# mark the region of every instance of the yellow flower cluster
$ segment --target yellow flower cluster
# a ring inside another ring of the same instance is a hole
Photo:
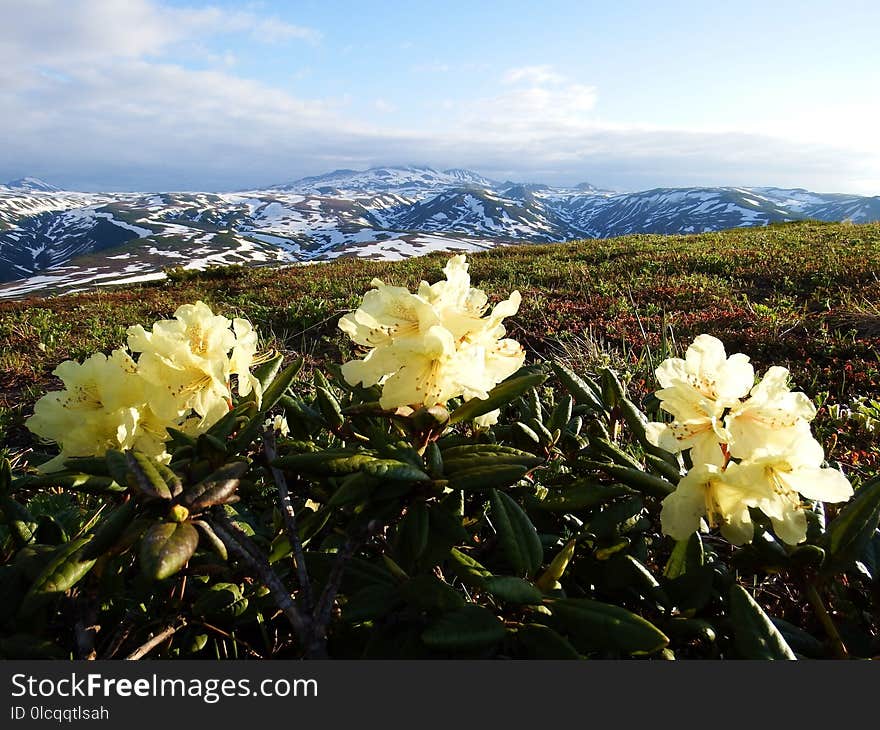
[[[422,281],[416,294],[402,287],[390,286],[376,278],[357,310],[342,317],[338,326],[356,343],[370,349],[364,358],[345,363],[341,370],[349,384],[382,385],[380,403],[383,408],[444,404],[451,398],[462,396],[467,399],[488,397],[488,391],[521,367],[525,358],[524,350],[516,340],[508,339],[501,320],[517,312],[521,297],[517,290],[489,311],[488,300],[484,291],[471,287],[465,255],[451,257],[444,269],[445,279],[430,285]]]
[[[662,388],[656,393],[662,409],[674,417],[671,423],[648,423],[648,441],[674,452],[689,451],[692,467],[671,495],[664,499],[661,514],[662,531],[681,541],[702,526],[720,527],[721,533],[735,545],[752,541],[755,530],[748,509],[757,508],[769,518],[777,535],[789,545],[806,540],[806,508],[801,498],[831,502],[846,501],[853,493],[852,486],[839,470],[822,466],[825,457],[821,446],[812,436],[810,424],[817,411],[805,393],[791,391],[786,368],[772,366],[758,384],[748,357],[740,353],[727,357],[723,343],[710,335],[699,335],[687,351],[684,359],[672,358],[663,362],[655,372]]]
[[[64,382],[65,390],[48,393],[38,401],[27,426],[34,434],[58,444],[61,450],[59,456],[42,466],[43,472],[61,469],[68,457],[101,456],[109,449],[137,449],[160,460],[166,459],[164,444],[169,426],[195,434],[205,431],[225,414],[231,406],[230,376],[237,375],[239,395],[245,396],[253,390],[258,401],[261,394],[259,382],[250,372],[257,351],[257,335],[248,321],[215,315],[207,305],[200,301],[178,307],[172,320],[159,320],[149,332],[139,325],[128,329],[128,351],[140,354],[137,363],[125,348],[114,350],[109,357],[99,353],[92,355],[83,362],[67,361],[60,364],[53,373]]]

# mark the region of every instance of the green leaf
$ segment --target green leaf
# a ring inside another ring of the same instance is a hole
[[[269,387],[276,377],[281,369],[283,361],[283,354],[279,353],[269,360],[255,367],[251,372],[254,377],[260,382],[263,392]]]
[[[551,628],[540,624],[527,624],[516,631],[516,640],[522,651],[524,658],[542,660],[573,660],[580,659],[581,656],[571,643]]]
[[[410,569],[416,565],[427,547],[429,535],[430,517],[428,510],[424,502],[418,502],[410,506],[404,516],[398,524],[396,536],[396,548],[405,569]]]
[[[694,532],[688,539],[677,541],[664,569],[664,577],[673,580],[686,574],[695,572],[704,565],[704,554],[702,540],[698,532]]]
[[[546,426],[551,432],[558,429],[560,430],[564,429],[572,418],[573,406],[574,402],[572,397],[566,393],[559,401],[547,420]]]
[[[595,436],[590,439],[588,449],[598,453],[608,458],[615,463],[622,466],[640,470],[642,469],[641,465],[635,458],[628,454],[617,446],[604,438]]]
[[[675,491],[675,486],[666,480],[638,469],[612,464],[590,461],[584,461],[584,466],[600,470],[617,480],[645,494],[656,497],[664,497]]]
[[[506,494],[493,489],[490,494],[492,510],[492,519],[503,554],[515,573],[519,575],[532,575],[539,569],[543,560],[543,546],[535,528],[530,519],[514,500]]]
[[[6,458],[2,458],[0,461],[0,496],[5,496],[10,494],[12,487],[12,475],[11,462]]]
[[[193,512],[198,512],[213,506],[230,502],[240,483],[240,478],[247,472],[249,465],[245,462],[233,462],[223,466],[198,483],[187,487],[182,496],[181,502]]]
[[[547,376],[540,373],[536,373],[506,380],[489,391],[488,398],[484,399],[475,398],[468,401],[451,413],[449,421],[450,425],[461,422],[472,420],[477,417],[484,415],[509,403],[523,394],[531,388],[539,385],[545,381]]]
[[[36,527],[36,522],[26,507],[25,507],[8,495],[2,495],[0,499],[0,512],[15,541],[16,546],[21,547],[25,546],[34,541],[34,531]]]
[[[439,613],[455,610],[464,605],[464,599],[452,586],[431,575],[420,575],[405,581],[400,587],[400,596],[409,604],[419,610],[429,613]]]
[[[467,491],[478,491],[508,487],[517,482],[529,471],[527,467],[519,465],[504,465],[493,467],[481,467],[459,472],[451,476],[446,485],[452,489]]]
[[[468,555],[456,548],[452,548],[450,552],[451,561],[449,566],[452,571],[462,582],[471,587],[481,588],[485,586],[486,580],[492,577],[492,573],[477,561]]]
[[[880,476],[864,484],[858,491],[855,496],[840,512],[830,524],[825,535],[824,544],[828,558],[826,570],[831,573],[839,572],[849,567],[862,553],[872,538],[880,520]]]
[[[741,585],[733,584],[729,594],[729,611],[734,633],[734,641],[739,657],[746,659],[792,660],[797,658],[770,618]]]
[[[507,465],[516,465],[532,469],[542,464],[545,460],[527,452],[507,453],[486,450],[470,452],[465,456],[444,459],[443,466],[446,475],[450,476],[473,469],[482,468],[490,468]]]
[[[570,539],[553,559],[548,567],[535,583],[538,588],[544,592],[549,592],[553,590],[559,580],[563,575],[574,555],[576,547],[576,539]]]
[[[163,522],[152,525],[141,538],[140,560],[143,573],[155,580],[163,580],[177,573],[189,560],[197,548],[199,539],[197,529],[188,523],[170,523]]]
[[[228,559],[228,554],[226,546],[216,534],[210,524],[200,520],[197,520],[192,523],[199,528],[209,545],[220,558],[224,561]]]
[[[171,489],[163,476],[158,469],[155,461],[142,453],[135,451],[129,451],[125,453],[129,476],[129,486],[146,496],[159,499],[168,500],[173,498]]]
[[[357,472],[347,476],[342,482],[338,489],[334,492],[327,503],[327,507],[337,507],[348,504],[366,502],[370,497],[376,485],[374,480],[365,474]]]
[[[605,485],[597,483],[593,484],[581,481],[572,484],[559,493],[555,493],[540,501],[535,501],[534,507],[541,510],[557,512],[568,512],[596,506],[607,502],[617,497],[635,493],[629,488],[620,484]]]
[[[30,614],[41,605],[55,597],[64,593],[71,588],[89,572],[96,560],[95,558],[84,558],[82,549],[88,544],[90,538],[80,538],[59,547],[56,552],[36,579],[26,595],[22,604],[21,613],[25,615]]]
[[[111,550],[126,528],[131,524],[136,514],[136,505],[133,499],[129,499],[106,516],[97,526],[92,539],[83,551],[83,559],[97,558]]]
[[[400,601],[396,588],[382,583],[368,586],[353,594],[342,608],[342,620],[348,623],[359,623],[380,618],[393,610]]]
[[[326,450],[328,451],[286,455],[274,461],[274,466],[292,471],[299,471],[320,476],[344,476],[358,471],[383,480],[404,481],[429,481],[430,477],[421,470],[408,463],[393,459],[379,459],[375,455],[347,450]]]
[[[359,468],[366,474],[380,480],[403,481],[407,482],[414,481],[430,481],[430,477],[420,469],[408,463],[393,459],[378,459],[373,458],[365,460]]]
[[[304,362],[302,358],[298,358],[289,365],[276,376],[272,380],[271,384],[264,390],[259,414],[255,418],[260,419],[262,415],[271,410],[285,394],[293,382],[302,367]]]
[[[540,604],[543,598],[542,592],[531,583],[518,577],[510,576],[491,576],[484,581],[485,590],[500,600],[513,604],[528,605]]]
[[[668,645],[669,640],[665,634],[647,620],[621,607],[588,599],[545,599],[545,603],[549,608],[554,619],[579,649],[586,651],[617,651],[629,654],[649,654],[659,651]]]
[[[340,404],[333,393],[327,388],[319,386],[316,390],[316,398],[319,409],[331,429],[335,429],[341,427],[344,422],[344,418]]]
[[[506,634],[503,624],[487,608],[474,604],[468,604],[453,612],[446,613],[424,631],[421,636],[425,644],[433,649],[446,650],[479,649],[492,646],[503,640]]]
[[[604,411],[604,406],[598,396],[599,392],[598,386],[587,379],[579,376],[562,364],[554,362],[552,368],[559,379],[578,405],[587,406],[599,411]]]
[[[208,618],[234,618],[240,616],[248,608],[248,599],[243,597],[240,587],[234,583],[221,582],[212,585],[197,598],[192,605],[192,609],[195,614],[204,616]]]

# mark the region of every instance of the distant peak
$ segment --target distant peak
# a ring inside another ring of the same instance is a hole
[[[54,192],[58,192],[60,189],[47,183],[39,178],[26,176],[6,183],[5,186],[9,188],[33,191]]]

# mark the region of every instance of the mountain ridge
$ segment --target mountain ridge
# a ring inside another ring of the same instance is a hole
[[[395,259],[440,250],[471,251],[519,242],[548,243],[580,238],[606,238],[632,233],[693,233],[806,219],[863,222],[880,220],[880,196],[815,193],[802,188],[754,187],[662,187],[630,192],[608,191],[586,182],[570,188],[511,181],[499,182],[462,167],[442,170],[420,165],[397,165],[355,170],[342,169],[261,188],[231,192],[93,193],[61,190],[37,178],[22,178],[0,186],[0,283],[0,299],[164,276],[163,270],[173,267],[196,269],[216,264],[279,265],[347,257]]]

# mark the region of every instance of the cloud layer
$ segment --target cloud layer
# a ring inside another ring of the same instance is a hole
[[[379,98],[361,110],[342,99],[305,99],[262,82],[235,75],[222,57],[201,71],[168,61],[171,50],[210,57],[203,39],[239,35],[265,43],[322,44],[322,32],[248,11],[167,8],[149,0],[68,0],[61,4],[44,0],[0,4],[0,103],[5,121],[0,150],[0,179],[32,173],[64,186],[88,189],[236,189],[278,182],[339,167],[416,163],[473,168],[491,176],[563,184],[589,180],[601,185],[632,189],[663,185],[756,184],[799,185],[816,189],[880,193],[880,155],[855,143],[819,144],[811,137],[788,141],[782,124],[770,132],[672,129],[616,124],[601,117],[601,90],[569,79],[554,67],[542,64],[497,70],[493,94],[453,99],[428,110],[424,124],[399,124],[396,106]]]

